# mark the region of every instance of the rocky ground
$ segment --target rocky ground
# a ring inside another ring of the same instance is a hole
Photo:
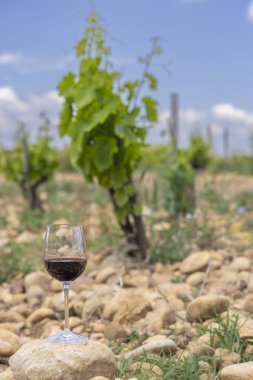
[[[251,274],[253,266],[252,236],[249,224],[251,212],[243,210],[222,214],[209,210],[209,221],[220,232],[211,248],[192,243],[190,255],[180,262],[144,264],[134,262],[117,253],[113,245],[90,253],[86,273],[72,284],[70,295],[70,327],[75,332],[89,337],[89,343],[69,349],[45,344],[44,338],[61,330],[63,326],[64,304],[61,284],[49,277],[44,270],[35,271],[24,276],[20,274],[11,281],[3,283],[0,288],[0,380],[31,380],[35,379],[52,380],[68,379],[75,380],[104,380],[108,379],[141,380],[151,379],[174,380],[216,379],[227,380],[253,379],[253,279]],[[169,227],[160,220],[153,229],[158,231]],[[253,185],[250,178],[247,189]]]

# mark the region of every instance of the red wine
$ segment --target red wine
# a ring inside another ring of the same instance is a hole
[[[81,258],[77,258],[73,257],[75,258],[55,258],[45,259],[44,263],[46,268],[48,272],[51,276],[59,281],[63,282],[70,282],[74,280],[80,276],[85,269],[86,268],[87,260]]]

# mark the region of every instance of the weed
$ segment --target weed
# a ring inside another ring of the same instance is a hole
[[[200,191],[199,196],[200,200],[205,202],[211,209],[221,214],[226,214],[229,210],[229,203],[225,200],[223,195],[221,194],[216,190],[211,182],[207,182],[203,187],[204,188]]]
[[[149,379],[151,374],[153,379],[166,380],[199,380],[200,375],[210,373],[211,369],[199,365],[200,358],[193,356],[186,358],[182,355],[179,357],[163,355],[164,354],[156,355],[146,353],[134,359],[134,361],[150,363],[152,365],[159,367],[163,371],[163,375],[156,375],[152,369],[146,370],[139,368],[134,375],[129,370],[133,360],[132,358],[126,359],[124,358],[120,359],[118,368],[117,377],[120,377],[126,380],[136,376],[140,380],[144,380]],[[202,360],[207,359],[204,356]]]
[[[117,340],[118,341],[113,342],[112,347],[111,347],[114,354],[119,354],[122,349],[122,348],[127,346],[130,349],[140,346],[148,337],[149,336],[145,333],[143,334],[139,334],[134,328],[132,328],[128,335],[122,338]]]
[[[239,315],[235,313],[236,314],[230,315],[228,311],[225,317],[223,316],[217,315],[216,318],[217,325],[211,327],[207,327],[202,325],[197,327],[201,334],[206,333],[210,334],[210,345],[214,347],[217,342],[219,342],[219,348],[227,349],[231,352],[235,352],[239,354],[241,361],[244,361],[245,349],[248,343],[246,340],[240,338],[239,330],[240,328]]]
[[[253,205],[253,192],[251,191],[245,191],[239,194],[234,198],[234,202],[235,202],[237,206],[236,207],[239,211],[240,213],[240,209],[246,211],[252,211]]]
[[[30,272],[34,270],[38,270],[42,265],[42,261],[39,255],[40,250],[41,246],[41,241],[39,239],[31,243],[22,244],[18,244],[14,242],[9,243],[2,248],[1,260],[0,273],[0,283],[6,281],[10,280],[20,273],[25,275]]]

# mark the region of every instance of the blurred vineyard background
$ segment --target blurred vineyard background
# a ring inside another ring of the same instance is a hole
[[[58,223],[81,223],[84,227],[88,250],[92,253],[110,246],[117,255],[128,256],[146,263],[172,263],[183,260],[191,251],[223,248],[233,240],[233,230],[241,217],[245,219],[239,228],[242,236],[247,235],[245,248],[251,245],[252,224],[250,220],[252,199],[253,153],[237,154],[230,153],[230,138],[228,128],[223,128],[223,157],[215,154],[213,145],[212,126],[192,129],[188,148],[179,148],[180,119],[178,110],[179,94],[172,94],[167,127],[163,132],[163,144],[146,144],[146,129],[157,121],[157,101],[144,92],[157,91],[157,79],[150,69],[155,56],[162,53],[159,38],[151,38],[151,51],[138,60],[143,67],[143,74],[138,80],[117,84],[123,73],[115,71],[110,60],[111,49],[107,45],[106,37],[101,18],[95,13],[91,13],[82,39],[77,43],[76,52],[80,65],[79,74],[66,74],[57,87],[64,99],[58,135],[69,135],[70,142],[57,149],[51,133],[52,127],[51,121],[42,109],[40,116],[41,124],[37,128],[37,136],[31,139],[25,123],[20,123],[10,149],[2,146],[0,154],[1,188],[0,238],[1,256],[0,282],[9,281],[16,277],[42,267],[43,232],[47,224]],[[249,148],[252,139],[249,135]]]
[[[140,162],[134,173],[134,177],[139,196],[151,251],[150,262],[174,263],[183,259],[193,250],[217,249],[226,248],[238,237],[239,250],[250,249],[253,243],[252,207],[253,195],[253,155],[236,155],[223,158],[211,154],[200,163],[201,169],[191,168],[191,157],[195,148],[194,143],[186,150],[180,150],[177,158],[171,157],[171,146],[167,144],[156,146],[148,146],[143,148]],[[52,149],[58,162],[50,179],[41,185],[38,191],[39,207],[33,209],[29,205],[29,198],[23,196],[21,189],[15,181],[8,180],[11,173],[7,172],[7,180],[1,173],[1,210],[0,214],[1,232],[1,261],[0,278],[1,282],[11,280],[17,276],[42,268],[43,236],[46,224],[55,223],[81,223],[84,227],[88,250],[91,254],[111,246],[117,256],[127,256],[127,249],[122,232],[119,227],[107,191],[96,183],[87,183],[80,172],[71,165],[68,146],[62,150]],[[18,164],[21,174],[24,167],[24,157],[21,149]],[[193,191],[187,199],[187,191],[192,187]],[[202,140],[204,149],[208,149],[207,144]],[[8,151],[7,155],[12,155],[13,151]],[[190,183],[188,177],[190,168]],[[233,233],[237,230],[238,236]]]

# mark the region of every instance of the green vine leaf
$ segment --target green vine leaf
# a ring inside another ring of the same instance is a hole
[[[81,83],[82,84],[78,85],[75,91],[75,97],[76,105],[78,110],[87,106],[95,100],[96,100],[96,95],[95,91],[91,88],[88,88],[88,86]]]
[[[134,203],[133,211],[134,209],[134,214],[137,216],[141,215],[142,211],[142,206],[140,204],[136,203],[135,205]]]
[[[157,88],[157,80],[152,74],[148,73],[146,73],[145,76],[148,80],[149,84],[149,88],[152,90],[156,90]]]
[[[157,112],[156,108],[158,104],[158,102],[149,97],[143,97],[142,100],[143,104],[144,103],[146,111],[146,116],[148,120],[148,121],[152,122],[156,122],[157,120]]]
[[[123,207],[128,201],[128,196],[125,190],[124,189],[120,189],[116,191],[115,195],[115,199],[117,203],[117,204],[119,207]]]
[[[121,187],[126,183],[127,179],[127,174],[125,169],[124,166],[120,166],[111,169],[110,182],[111,186],[112,186],[117,189]]]
[[[66,100],[62,110],[61,113],[61,117],[59,127],[59,129],[61,137],[67,134],[69,129],[70,124],[72,119],[73,110],[72,105],[72,103],[67,100]]]
[[[72,99],[74,98],[75,86],[75,75],[72,73],[67,74],[69,75],[64,76],[58,86],[58,89],[60,93],[63,97]]]
[[[115,152],[117,152],[118,148],[116,142],[113,138],[103,137],[98,137],[95,142],[94,151],[94,161],[97,168],[99,172],[102,172],[108,169],[109,169],[112,164],[113,160],[113,156]]]
[[[70,73],[63,77],[58,86],[59,92],[64,99],[59,128],[61,135],[68,135],[71,139],[71,152],[72,160],[88,181],[96,181],[102,186],[113,193],[113,201],[118,220],[122,224],[131,219],[131,215],[136,214],[139,206],[133,207],[136,203],[135,191],[132,182],[133,173],[137,166],[142,154],[142,149],[145,144],[147,129],[140,126],[140,118],[143,122],[143,113],[146,118],[145,122],[154,122],[157,118],[157,102],[149,97],[140,98],[146,83],[152,91],[157,88],[157,81],[154,75],[149,72],[150,62],[158,52],[158,39],[153,39],[150,51],[144,57],[140,59],[143,64],[143,73],[139,80],[124,81],[122,77],[123,73],[115,70],[110,62],[110,49],[106,44],[105,31],[97,14],[93,12],[88,18],[88,24],[81,39],[76,46],[76,53],[79,64],[79,69],[77,74]]]

